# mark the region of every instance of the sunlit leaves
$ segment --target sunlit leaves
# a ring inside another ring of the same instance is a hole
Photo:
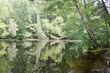
[[[14,37],[16,36],[16,32],[18,31],[17,25],[14,21],[13,19],[10,19],[9,25],[9,29],[8,30],[10,34]]]
[[[10,34],[8,32],[6,28],[7,27],[9,26],[4,23],[0,21],[0,37],[5,37]]]
[[[3,1],[5,0],[0,0],[0,19],[5,20],[6,20],[7,17],[10,17],[10,13],[11,5],[7,2]]]
[[[63,23],[64,21],[62,17],[60,16],[59,16],[55,18],[55,21],[59,24]]]
[[[42,19],[42,27],[48,37],[56,39],[58,37],[64,37],[64,35],[62,34],[64,34],[62,30],[62,26],[64,26],[63,19],[62,17],[57,17],[52,21],[50,23],[48,19]]]
[[[13,6],[13,10],[12,14],[13,18],[17,23],[19,29],[18,34],[20,34],[23,38],[23,34],[26,30],[25,26],[29,25],[31,22],[31,6],[28,0],[14,0],[12,4]],[[15,37],[15,34],[14,35]],[[20,36],[19,35],[19,37],[20,37]]]
[[[6,27],[8,26],[4,23],[3,24],[0,20],[0,28],[3,29]]]
[[[32,35],[32,33],[27,31],[24,33],[25,38],[26,37],[31,37]]]

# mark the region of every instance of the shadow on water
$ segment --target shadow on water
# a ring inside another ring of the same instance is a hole
[[[80,42],[69,42],[51,41],[52,42],[46,41],[40,41],[34,42],[24,41],[12,42],[0,41],[0,73],[110,73],[109,59],[109,55],[110,51],[102,51],[92,52],[89,50],[93,50],[95,49],[91,49],[86,46],[80,46]]]

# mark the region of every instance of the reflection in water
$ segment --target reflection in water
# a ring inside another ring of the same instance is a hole
[[[17,53],[18,48],[17,50],[16,47],[16,43],[14,42],[13,41],[7,49],[8,53],[7,51],[8,57],[8,59],[11,61],[13,61],[13,58],[15,58]]]
[[[57,63],[62,61],[62,57],[64,52],[62,52],[63,48],[64,50],[65,48],[64,42],[52,42],[50,43],[49,43],[45,46],[46,47],[42,49],[40,60],[44,60],[45,61],[49,59],[49,58],[56,62],[57,62]],[[53,43],[54,43],[54,44],[53,45]]]
[[[51,42],[47,41],[43,41],[31,42],[27,41],[25,42],[21,41],[17,42],[10,42],[0,41],[0,73],[109,73],[110,71],[110,67],[108,66],[106,66],[106,61],[110,62],[104,58],[102,58],[102,55],[109,53],[109,51],[99,52],[90,52],[87,46],[80,46],[80,43],[69,43],[55,41]],[[105,57],[107,57],[106,55]]]

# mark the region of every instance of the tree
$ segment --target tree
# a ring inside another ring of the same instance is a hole
[[[21,38],[24,37],[24,33],[26,32],[26,26],[27,26],[32,23],[31,18],[32,20],[31,15],[31,6],[29,1],[27,0],[14,0],[12,6],[13,4],[13,8],[12,17],[17,23],[19,30],[17,34],[17,36]]]
[[[9,29],[8,30],[11,35],[11,36],[15,37],[16,35],[17,30],[18,31],[17,25],[12,18],[11,20],[10,18],[9,25]]]

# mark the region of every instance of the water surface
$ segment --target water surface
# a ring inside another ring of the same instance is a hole
[[[94,50],[95,49],[90,49],[88,46],[84,45],[82,47],[81,42],[69,42],[51,41],[52,42],[46,41],[38,41],[34,42],[24,41],[13,42],[7,41],[0,41],[0,73],[99,73],[107,67],[106,64],[106,60],[102,58],[101,54],[102,55],[109,52],[110,51],[94,52],[90,52],[90,50]]]

